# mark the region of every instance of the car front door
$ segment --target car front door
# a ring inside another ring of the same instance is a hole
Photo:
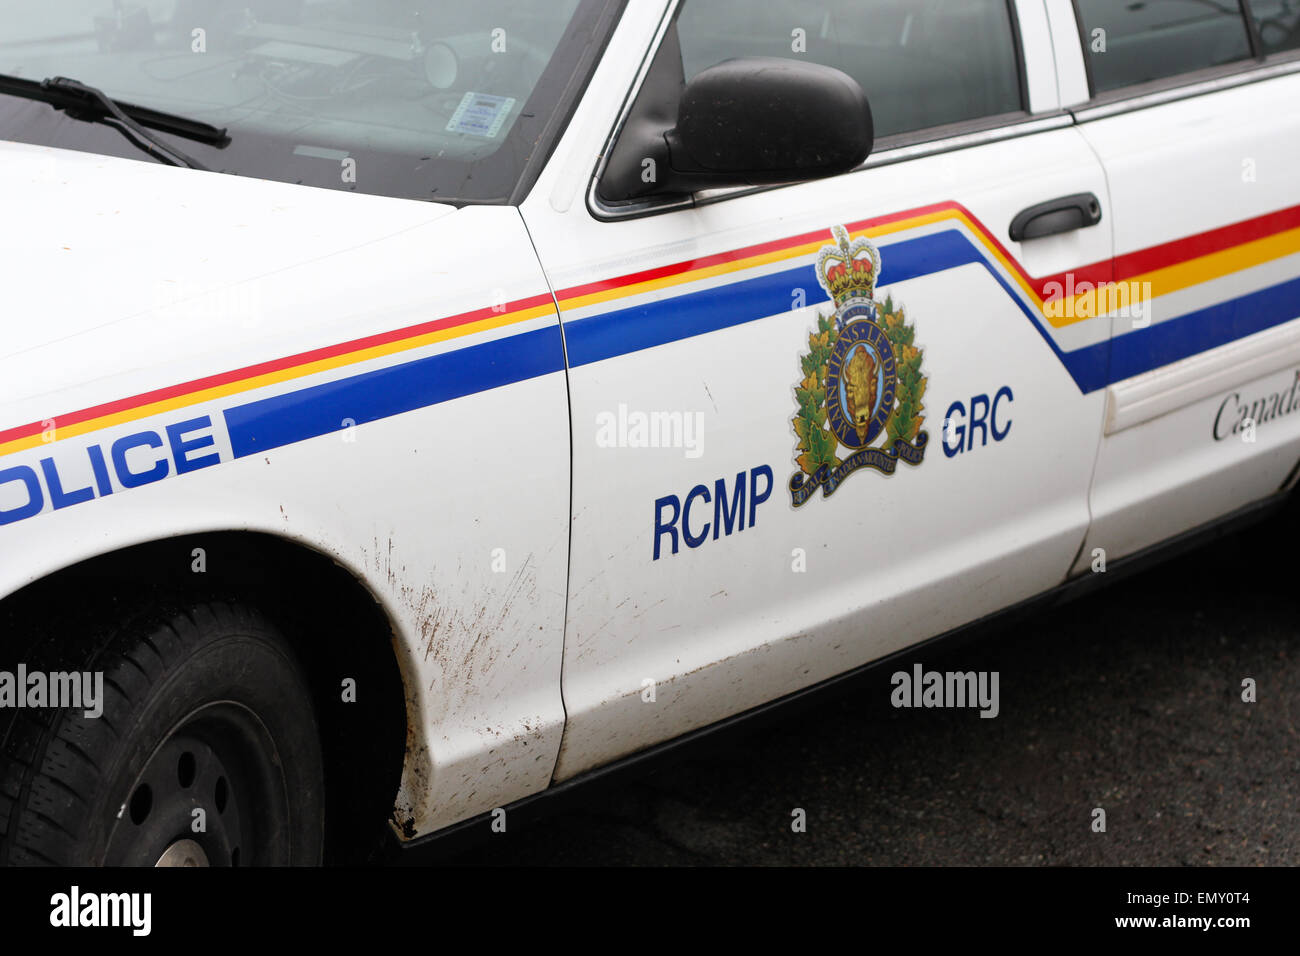
[[[569,371],[573,437],[572,547],[563,676],[567,722],[556,778],[566,777],[821,681],[1050,588],[1066,576],[1088,526],[1087,493],[1102,423],[1110,322],[1059,308],[1065,288],[1109,279],[1110,231],[1089,225],[1109,204],[1102,168],[1060,107],[1046,12],[1039,2],[915,0],[781,0],[758,7],[735,0],[687,0],[658,11],[630,7],[567,134],[522,211],[561,309]],[[624,114],[667,67],[685,80],[726,59],[753,56],[800,58],[839,68],[862,84],[876,117],[876,150],[866,165],[845,175],[791,186],[610,202],[593,170]]]

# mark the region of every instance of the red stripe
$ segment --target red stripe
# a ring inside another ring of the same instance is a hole
[[[1296,206],[1134,252],[1116,258],[1116,279],[1125,279],[1226,249],[1288,230],[1300,227],[1300,206]]]
[[[1075,286],[1085,281],[1101,285],[1111,280],[1112,265],[1110,260],[1074,268],[1064,273],[1034,278],[1024,270],[1019,261],[983,223],[965,207],[958,203],[951,203],[952,207],[962,212],[979,234],[999,252],[1008,264],[1010,269],[1036,293],[1041,300],[1050,301],[1060,297],[1063,292],[1055,292],[1049,296],[1046,291],[1049,285],[1057,283],[1064,289],[1066,274],[1073,274]]]
[[[782,250],[825,239],[828,230],[817,230],[812,232],[720,253],[697,259],[684,261],[651,269],[593,282],[559,291],[556,297],[561,301],[667,277]],[[941,203],[935,205],[893,214],[846,225],[846,229],[851,232],[912,218],[945,209],[961,207],[954,203]]]
[[[63,427],[219,386],[377,346],[419,336],[426,333],[461,326],[495,314],[491,307],[480,309],[297,354],[155,390],[53,418],[58,426]],[[35,422],[0,431],[0,444],[40,433],[43,429],[43,422]],[[504,312],[519,311],[552,302],[550,294],[542,294],[505,304]]]
[[[846,224],[851,233],[947,210],[960,211],[989,244],[998,250],[1012,269],[1044,299],[1058,298],[1061,293],[1046,296],[1046,286],[1055,283],[1064,288],[1067,275],[1073,275],[1075,286],[1084,281],[1099,283],[1133,277],[1300,226],[1300,205],[1117,257],[1041,278],[1030,277],[1002,243],[962,204],[950,201]],[[477,321],[493,313],[492,308],[481,309],[322,348],[153,391],[60,416],[53,420],[66,426],[269,373]],[[577,286],[556,293],[562,301],[795,247],[825,237],[825,229]],[[42,432],[42,421],[0,431],[0,444]],[[550,295],[542,294],[506,304],[506,311],[522,310],[550,302]]]
[[[607,291],[786,249],[823,239],[828,235],[825,229],[751,246],[696,259],[684,261],[570,288],[556,293],[561,302],[597,292]],[[845,228],[852,233],[949,210],[962,213],[985,240],[999,251],[1017,274],[1044,298],[1044,286],[1054,282],[1064,283],[1066,273],[1036,279],[1029,276],[1002,243],[963,205],[954,201],[949,201],[846,224]],[[1111,265],[1109,260],[1072,270],[1076,283],[1086,280],[1095,283],[1110,281]]]
[[[962,204],[950,201],[847,224],[846,229],[851,233],[948,210],[962,212],[978,233],[1003,256],[1015,273],[1046,302],[1061,297],[1063,291],[1046,292],[1047,287],[1054,284],[1063,290],[1070,275],[1076,288],[1082,282],[1102,284],[1149,272],[1300,226],[1300,205],[1155,246],[1109,260],[1087,264],[1056,274],[1034,277],[1027,274],[1018,260],[987,227]],[[825,229],[813,232],[589,283],[560,291],[556,296],[561,302],[597,292],[607,291],[803,245],[826,236]]]
[[[1044,286],[1053,282],[1065,287],[1067,275],[1072,275],[1076,287],[1083,281],[1102,283],[1109,281],[1122,281],[1286,231],[1300,226],[1300,206],[1295,206],[1115,257],[1113,273],[1109,262],[1088,264],[1057,275],[1028,280],[1038,288],[1040,296],[1049,301],[1061,297],[1061,292],[1049,297],[1043,294]]]

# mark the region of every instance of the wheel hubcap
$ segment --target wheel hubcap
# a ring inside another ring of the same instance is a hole
[[[104,860],[107,865],[146,866],[235,866],[286,862],[289,811],[283,771],[266,729],[251,711],[229,702],[205,706],[188,717],[158,746],[137,777],[117,815]]]
[[[201,845],[191,839],[182,839],[171,844],[164,852],[154,867],[206,867],[210,865],[208,858]]]

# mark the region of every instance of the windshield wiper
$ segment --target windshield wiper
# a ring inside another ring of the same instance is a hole
[[[164,163],[205,171],[205,166],[149,131],[146,127],[222,148],[230,143],[226,130],[184,117],[114,100],[99,89],[65,77],[54,77],[36,81],[0,74],[0,93],[43,102],[77,120],[103,123],[116,129],[135,145]]]

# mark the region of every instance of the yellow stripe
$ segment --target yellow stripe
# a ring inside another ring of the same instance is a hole
[[[192,393],[56,429],[56,441],[239,393],[521,322],[551,313],[551,305],[544,305],[369,348]],[[1300,252],[1300,232],[1297,228],[1124,280],[1139,291],[1129,299],[1134,304],[1148,300],[1140,291],[1149,282],[1152,299]],[[1025,279],[1017,266],[994,245],[982,228],[958,209],[947,209],[854,232],[853,237],[878,238],[947,220],[956,220],[964,224],[1029,299],[1046,322],[1054,328],[1062,328],[1093,317],[1093,310],[1082,305],[1085,298],[1108,296],[1117,283],[1107,283],[1095,292],[1077,293],[1067,305],[1056,299],[1051,316],[1047,315],[1044,300]],[[566,311],[666,289],[815,254],[826,244],[822,239],[780,250],[573,298],[562,303]],[[40,433],[0,445],[0,456],[27,449],[46,443]]]
[[[1142,300],[1141,283],[1150,282],[1152,298],[1225,276],[1300,251],[1300,228],[1267,237],[1148,273],[1125,282],[1138,284],[1138,294],[1129,297],[1134,305]],[[1007,274],[1029,300],[1046,323],[1057,329],[1094,317],[1095,310],[1083,300],[1108,296],[1116,283],[1106,283],[1093,292],[1079,292],[1070,300],[1054,299],[1050,312],[1042,296],[1023,276],[1019,267],[995,245],[981,226],[958,209],[947,209],[852,233],[852,238],[865,237],[874,239],[946,220],[960,221],[978,240],[990,257],[1001,264]],[[827,243],[819,240],[777,251],[565,300],[562,305],[566,311],[669,288],[814,254]]]
[[[1076,293],[1067,304],[1063,299],[1053,301],[1051,311],[1067,313],[1063,315],[1045,315],[1046,320],[1055,328],[1061,328],[1108,312],[1111,304],[1133,306],[1300,252],[1300,227],[1135,276],[1118,283],[1113,282],[1101,284],[1095,291]]]
[[[1167,295],[1177,291],[1300,252],[1300,227],[1150,272],[1125,281],[1137,283],[1140,289],[1145,282],[1151,283],[1151,298]]]
[[[814,241],[729,262],[687,271],[682,273],[588,294],[563,301],[562,306],[566,311],[669,288],[710,278],[815,254],[828,243],[820,239]],[[875,238],[951,218],[958,218],[971,225],[969,221],[956,210],[946,210],[852,233],[853,238],[864,236]]]
[[[473,323],[428,333],[220,385],[62,427],[56,425],[54,438],[47,442],[41,433],[0,444],[0,455],[5,455],[185,407],[346,366],[513,324],[555,312],[552,305],[541,305],[526,310],[489,317]]]

